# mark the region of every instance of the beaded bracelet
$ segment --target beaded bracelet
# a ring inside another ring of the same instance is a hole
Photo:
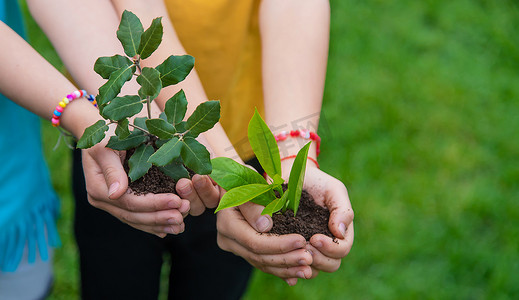
[[[96,107],[97,107],[97,103],[94,96],[90,94],[89,94],[84,90],[78,90],[69,94],[60,101],[53,113],[52,120],[51,118],[52,125],[57,128],[60,124],[60,118],[63,111],[68,104],[74,100],[78,98],[84,97],[89,101]]]
[[[307,159],[311,160],[316,165],[318,169],[320,168],[319,163],[315,159],[311,157],[307,157]],[[291,155],[286,157],[285,157],[281,159],[281,161],[289,159],[296,158],[296,155]]]
[[[317,134],[306,129],[302,129],[300,130],[294,130],[289,132],[285,131],[280,132],[279,134],[275,136],[275,138],[277,142],[286,140],[289,136],[292,137],[300,137],[305,139],[309,139],[316,142],[316,155],[319,156],[320,152],[320,147],[321,139]]]

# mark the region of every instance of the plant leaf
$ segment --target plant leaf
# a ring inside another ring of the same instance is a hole
[[[77,147],[83,149],[89,148],[102,141],[105,136],[105,132],[109,129],[104,120],[99,120],[94,124],[85,129],[83,134],[77,143]]]
[[[100,108],[105,106],[108,102],[115,98],[120,92],[121,89],[125,82],[130,80],[134,72],[132,66],[128,66],[119,69],[111,74],[108,81],[104,85],[99,88],[99,94],[96,99]]]
[[[117,55],[109,57],[101,57],[96,60],[94,67],[94,71],[100,75],[103,79],[109,79],[110,75],[114,72],[122,68],[128,67],[133,65],[133,62],[125,56]],[[133,72],[135,72],[135,67],[133,67]]]
[[[129,57],[133,57],[137,54],[140,43],[143,30],[142,24],[139,19],[136,15],[129,11],[125,10],[122,15],[118,30],[117,31],[117,36],[121,43],[124,49],[125,54]]]
[[[231,207],[238,206],[247,202],[271,190],[272,188],[271,186],[263,184],[250,184],[231,189],[230,191],[227,191],[221,199],[215,213],[223,209]]]
[[[266,173],[273,179],[276,174],[281,176],[281,163],[279,149],[274,136],[259,114],[256,108],[255,112],[249,123],[248,130],[248,136],[250,144],[256,156]]]
[[[160,73],[155,69],[147,67],[142,69],[141,74],[137,77],[137,81],[141,86],[138,92],[142,99],[145,99],[148,95],[151,100],[155,99],[158,95],[162,87],[160,77]]]
[[[148,131],[148,129],[145,121],[148,119],[145,117],[138,117],[134,119],[134,125],[147,131]]]
[[[288,190],[280,197],[282,198],[277,198],[266,206],[262,212],[261,215],[268,214],[270,217],[274,213],[280,210],[284,207],[286,202],[288,198]]]
[[[206,131],[212,128],[218,121],[220,117],[220,101],[207,101],[200,104],[195,110],[192,115],[188,118],[187,123],[187,129],[193,137],[197,137],[201,133]]]
[[[152,146],[143,144],[138,147],[134,153],[128,161],[129,167],[129,172],[128,176],[129,176],[132,182],[138,179],[144,175],[151,168],[152,164],[148,162],[149,157],[155,152]]]
[[[184,145],[182,148],[181,155],[185,165],[196,173],[201,175],[210,174],[212,170],[212,167],[210,159],[210,155],[206,148],[192,137],[185,137],[183,140]]]
[[[224,189],[228,191],[236,187],[254,183],[261,184],[268,184],[266,180],[257,172],[227,157],[219,157],[211,160],[212,166],[212,170],[210,177],[219,185]]]
[[[181,159],[177,159],[165,166],[159,168],[163,173],[176,181],[177,181],[182,178],[189,178],[189,173],[185,167],[184,166]]]
[[[105,116],[112,120],[118,121],[129,117],[133,116],[141,111],[143,107],[140,97],[135,95],[127,95],[122,97],[117,97],[110,102],[110,103],[106,105],[103,112]]]
[[[122,140],[117,136],[112,136],[106,146],[107,147],[114,150],[120,150],[118,151],[126,150],[137,147],[139,145],[146,142],[149,138],[143,132],[139,130],[135,130],[126,138]]]
[[[161,73],[160,78],[162,82],[162,87],[176,84],[184,80],[191,71],[194,66],[194,57],[187,55],[178,56],[170,55],[164,62],[155,68]]]
[[[164,166],[168,164],[180,156],[181,151],[184,147],[184,143],[174,136],[170,141],[163,145],[149,158],[149,162],[155,165],[160,166]]]
[[[146,59],[157,49],[160,44],[162,40],[163,32],[163,27],[161,21],[162,17],[153,19],[152,23],[148,29],[142,34],[141,39],[139,46],[138,53],[142,59]]]
[[[292,166],[289,178],[288,187],[288,208],[293,210],[295,216],[296,215],[298,208],[302,192],[305,173],[308,154],[309,149],[311,142],[308,142],[304,147],[299,150]]]
[[[186,113],[188,103],[184,91],[180,90],[166,102],[164,111],[167,117],[168,122],[176,125],[182,121]]]
[[[127,138],[130,134],[129,127],[128,129],[129,123],[128,119],[123,119],[117,122],[117,127],[115,131],[115,133],[120,140],[123,140]]]
[[[164,120],[159,118],[160,119],[150,119],[146,120],[146,123],[147,127],[151,134],[153,134],[161,139],[169,139],[173,137],[176,132],[175,127]]]

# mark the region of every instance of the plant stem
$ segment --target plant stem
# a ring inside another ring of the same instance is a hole
[[[146,100],[147,106],[148,119],[151,119],[151,103],[150,96],[147,96]]]
[[[132,127],[140,130],[148,134],[149,135],[151,135],[151,133],[144,129],[136,125],[129,123],[131,124],[127,124]]]

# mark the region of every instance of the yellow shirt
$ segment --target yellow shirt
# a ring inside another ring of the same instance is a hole
[[[247,137],[247,126],[256,106],[263,115],[263,99],[261,73],[261,48],[258,19],[259,0],[166,0],[165,2],[174,27],[187,53],[195,57],[195,66],[203,85],[208,98],[221,101],[222,112],[220,121],[235,148],[243,159],[249,159],[253,156]]]

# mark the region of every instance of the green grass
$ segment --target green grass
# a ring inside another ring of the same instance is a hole
[[[376,1],[333,0],[330,57],[320,133],[323,138],[321,168],[345,182],[356,214],[354,248],[336,273],[319,275],[316,279],[300,282],[295,288],[274,277],[256,272],[244,299],[519,299],[519,138],[519,4],[513,0],[492,1],[474,0]],[[56,287],[51,299],[77,298],[77,262],[71,229],[72,212],[70,190],[68,151],[62,146],[58,152],[50,151],[56,139],[56,131],[46,130],[44,139],[55,186],[62,198],[64,207],[60,230],[65,244],[56,254]],[[46,45],[39,50],[51,53]]]

